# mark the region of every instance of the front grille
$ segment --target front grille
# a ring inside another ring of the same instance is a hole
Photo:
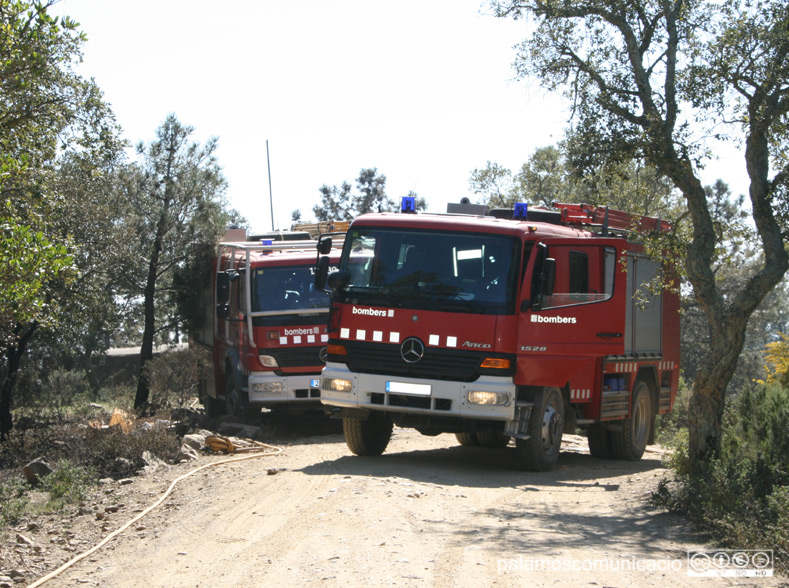
[[[367,342],[360,343],[346,340],[341,342],[347,351],[347,356],[329,355],[329,361],[346,363],[350,371],[360,373],[469,382],[477,379],[481,373],[480,366],[484,358],[494,354],[426,347],[423,358],[415,363],[406,363],[400,355],[400,345],[374,344]],[[506,375],[500,372],[496,375]]]
[[[323,347],[296,347],[287,349],[267,348],[258,348],[259,355],[268,355],[273,357],[277,362],[279,368],[312,368],[314,369],[304,370],[304,373],[314,373],[317,368],[321,367],[325,364],[320,358],[320,351]],[[288,373],[293,376],[293,371]]]

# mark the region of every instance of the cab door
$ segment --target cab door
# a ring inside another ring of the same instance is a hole
[[[533,247],[521,290],[518,324],[518,354],[516,383],[523,385],[562,386],[569,382],[585,396],[587,389],[591,389],[602,357],[608,355],[623,355],[625,346],[626,273],[620,260],[625,253],[623,240],[606,238],[570,239],[545,239]]]

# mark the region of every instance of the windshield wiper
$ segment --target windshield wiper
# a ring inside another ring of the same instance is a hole
[[[402,306],[401,302],[386,291],[380,287],[372,286],[350,286],[345,289],[346,296],[351,297],[358,294],[363,296],[366,304],[375,304],[369,300],[382,301],[388,306],[393,307],[400,307]]]

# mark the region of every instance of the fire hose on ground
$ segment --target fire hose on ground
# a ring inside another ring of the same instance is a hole
[[[213,453],[241,453],[246,454],[202,465],[182,475],[174,480],[156,502],[145,509],[132,519],[108,535],[92,548],[68,561],[55,570],[44,576],[28,586],[28,588],[36,588],[67,570],[75,564],[94,553],[163,503],[178,483],[196,473],[205,469],[230,463],[262,457],[277,455],[283,452],[283,448],[247,439],[230,438],[216,435],[206,437],[206,444]]]

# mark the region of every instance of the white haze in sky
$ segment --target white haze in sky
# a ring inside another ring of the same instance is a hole
[[[468,176],[490,159],[516,171],[537,147],[555,144],[563,135],[568,113],[561,97],[545,94],[538,83],[513,79],[514,46],[528,34],[527,23],[493,18],[479,0],[302,0],[298,2],[238,0],[228,4],[203,0],[62,0],[54,11],[74,18],[88,37],[79,73],[97,80],[131,143],[152,141],[156,129],[170,112],[196,129],[193,137],[201,142],[211,136],[219,137],[218,157],[229,183],[227,198],[248,220],[253,231],[260,232],[273,228],[265,145],[269,141],[274,227],[289,228],[293,209],[301,209],[303,220],[312,220],[321,185],[353,182],[362,168],[375,167],[387,177],[387,195],[397,201],[411,189],[427,200],[429,211],[444,212],[447,204],[469,195]],[[739,157],[710,166],[703,180],[713,183],[718,168],[728,174],[744,165]],[[732,178],[723,176],[737,193],[746,187]]]

